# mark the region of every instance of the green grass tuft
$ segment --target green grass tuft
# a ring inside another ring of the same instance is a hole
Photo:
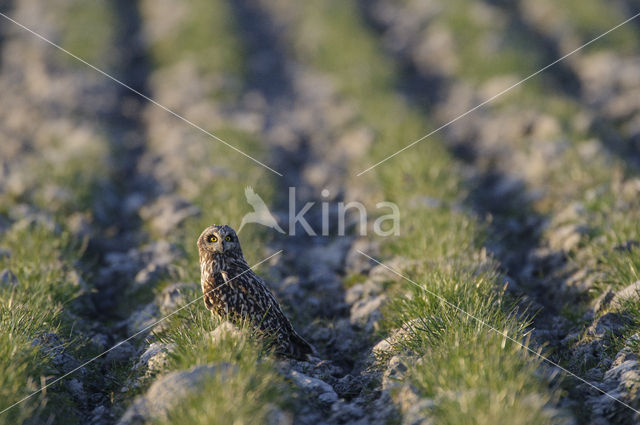
[[[73,326],[73,319],[65,312],[70,303],[82,293],[69,266],[79,259],[80,253],[68,233],[53,231],[41,225],[35,225],[19,228],[13,227],[0,237],[0,245],[11,250],[11,258],[0,258],[0,269],[9,268],[18,278],[17,287],[0,287],[0,410],[16,402],[55,378],[60,372],[51,362],[51,354],[47,354],[41,347],[32,345],[34,338],[49,332],[58,334],[63,342]],[[57,385],[47,391],[36,395],[13,408],[0,416],[0,423],[12,424],[19,423],[31,417],[43,420],[48,417],[59,420],[59,406],[73,406],[69,395]],[[78,419],[74,416],[73,409],[69,409],[65,419],[66,423],[73,423]]]

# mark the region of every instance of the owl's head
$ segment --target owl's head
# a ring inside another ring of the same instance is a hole
[[[201,256],[207,253],[211,255],[217,254],[221,254],[225,256],[238,257],[243,258],[240,243],[235,231],[229,225],[213,225],[206,228],[201,234],[197,241],[197,245]]]

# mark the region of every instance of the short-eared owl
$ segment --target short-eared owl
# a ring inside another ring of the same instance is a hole
[[[215,314],[235,320],[247,319],[262,331],[275,339],[275,353],[298,359],[304,359],[313,352],[312,347],[302,338],[296,332],[262,279],[252,271],[244,258],[238,237],[233,229],[226,225],[211,225],[204,230],[197,241],[200,259],[201,275],[201,283],[206,307]]]

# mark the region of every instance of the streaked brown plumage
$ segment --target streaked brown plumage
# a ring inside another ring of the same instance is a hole
[[[226,225],[212,225],[204,230],[197,241],[200,259],[201,275],[201,283],[204,296],[205,306],[215,314],[235,320],[247,319],[255,326],[268,335],[274,338],[275,351],[279,354],[298,359],[305,359],[307,354],[313,353],[312,347],[298,335],[282,311],[278,303],[261,278],[252,271],[244,258],[237,235],[231,227]]]

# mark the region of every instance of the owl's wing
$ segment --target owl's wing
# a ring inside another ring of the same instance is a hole
[[[279,345],[276,351],[287,356],[300,360],[306,360],[308,355],[314,354],[316,349],[296,332],[291,323],[282,311],[279,304],[264,282],[260,277],[256,276],[262,285],[267,299],[268,308],[265,312],[265,320],[267,322],[263,328],[270,332],[274,332],[278,331],[286,336],[287,343]]]
[[[245,294],[252,304],[258,308],[252,318],[260,329],[276,339],[274,343],[276,348],[277,353],[301,360],[305,360],[307,356],[315,352],[314,348],[297,333],[288,319],[283,313],[279,304],[268,288],[264,280],[254,273],[250,271],[241,277],[248,276],[248,279],[242,282],[243,285],[247,285]]]
[[[257,307],[259,311],[257,312],[260,317],[255,317],[261,327],[273,331],[283,328],[283,330],[288,331],[292,329],[292,326],[282,311],[280,306],[263,279],[251,271],[240,278],[245,276],[248,278],[241,283],[248,286],[246,294]]]

